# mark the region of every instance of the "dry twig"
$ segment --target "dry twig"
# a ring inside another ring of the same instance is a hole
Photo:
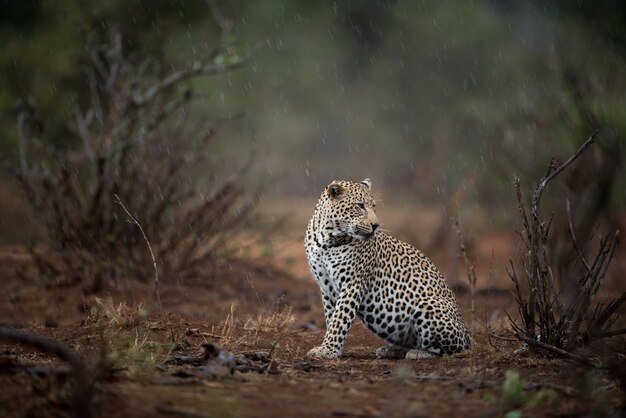
[[[155,293],[157,301],[159,308],[162,308],[159,289],[159,278],[157,265],[153,250],[148,238],[145,233],[141,225],[133,215],[129,211],[125,206],[117,194],[114,195],[116,203],[120,205],[126,213],[132,222],[138,227],[147,246],[151,256],[154,270],[154,281]]]

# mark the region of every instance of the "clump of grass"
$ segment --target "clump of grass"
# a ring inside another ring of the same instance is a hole
[[[96,303],[91,311],[87,321],[97,325],[101,341],[100,365],[104,370],[111,367],[118,368],[126,368],[133,372],[149,370],[144,367],[147,365],[153,365],[165,360],[175,344],[174,342],[161,342],[155,339],[148,320],[148,310],[141,304],[130,306],[124,303],[115,304],[111,298],[104,299],[96,298]]]
[[[294,317],[292,313],[292,306],[282,307],[277,303],[269,310],[263,310],[258,314],[256,318],[250,318],[244,327],[244,329],[255,330],[255,340],[257,337],[259,332],[270,333],[274,333],[275,334],[272,342],[271,349],[269,353],[269,357],[272,358],[280,346],[280,341],[294,321]]]
[[[510,370],[506,372],[506,378],[502,385],[500,399],[494,393],[488,393],[485,397],[486,402],[496,407],[504,418],[521,418],[523,410],[537,406],[554,398],[555,394],[553,390],[549,389],[542,389],[534,393],[529,393],[526,389],[526,383],[520,376],[518,372]]]
[[[217,326],[212,326],[211,330],[207,335],[213,338],[218,339],[221,345],[233,350],[241,346],[245,342],[246,336],[237,335],[237,326],[238,324],[235,318],[235,310],[234,305],[231,305],[230,311],[226,318]]]
[[[272,352],[276,349],[280,340],[295,320],[290,306],[284,307],[277,303],[268,308],[262,308],[257,315],[248,317],[244,320],[236,320],[234,305],[231,305],[231,309],[225,320],[218,326],[212,328],[208,335],[219,340],[220,344],[233,352],[245,346],[252,347],[258,345],[260,334],[275,334],[272,345]]]
[[[249,317],[244,325],[244,329],[259,332],[273,332],[282,333],[287,330],[294,321],[294,317],[290,306],[282,308],[276,304],[269,309],[263,309],[254,317]]]
[[[91,309],[90,316],[90,320],[103,324],[109,327],[127,328],[133,328],[143,324],[147,320],[148,314],[148,310],[141,303],[135,306],[129,306],[120,302],[116,306],[110,297],[105,300],[96,297],[96,305]]]

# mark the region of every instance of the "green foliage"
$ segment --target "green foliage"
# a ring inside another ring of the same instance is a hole
[[[521,377],[518,372],[509,370],[506,374],[505,380],[502,385],[500,399],[494,393],[489,393],[485,396],[485,400],[488,404],[498,407],[502,412],[505,418],[518,418],[522,416],[522,410],[535,407],[554,398],[555,394],[551,389],[542,389],[534,393],[528,393],[525,388],[527,384]]]

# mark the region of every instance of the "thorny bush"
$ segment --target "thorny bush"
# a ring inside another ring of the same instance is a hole
[[[578,256],[576,262],[583,266],[581,275],[576,278],[561,278],[560,282],[574,285],[568,292],[571,297],[564,297],[563,292],[557,290],[556,282],[547,249],[551,230],[552,218],[544,219],[541,214],[541,199],[546,186],[580,156],[595,139],[597,130],[585,142],[568,160],[558,167],[552,161],[547,173],[536,186],[529,202],[524,200],[519,180],[515,178],[515,187],[523,229],[519,234],[525,248],[520,274],[512,262],[508,272],[515,285],[515,295],[522,324],[510,320],[518,337],[533,348],[539,348],[587,363],[588,358],[573,353],[579,348],[600,340],[626,333],[626,329],[612,329],[621,305],[626,299],[626,292],[605,304],[598,302],[596,296],[606,275],[617,244],[618,231],[614,231],[599,238],[595,254],[589,257],[594,247],[587,242],[578,242],[569,218],[571,239]]]

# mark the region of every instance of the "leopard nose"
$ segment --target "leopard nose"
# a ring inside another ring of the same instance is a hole
[[[372,233],[373,231],[374,233],[379,226],[379,224],[377,223],[372,223],[371,225],[372,229]]]

